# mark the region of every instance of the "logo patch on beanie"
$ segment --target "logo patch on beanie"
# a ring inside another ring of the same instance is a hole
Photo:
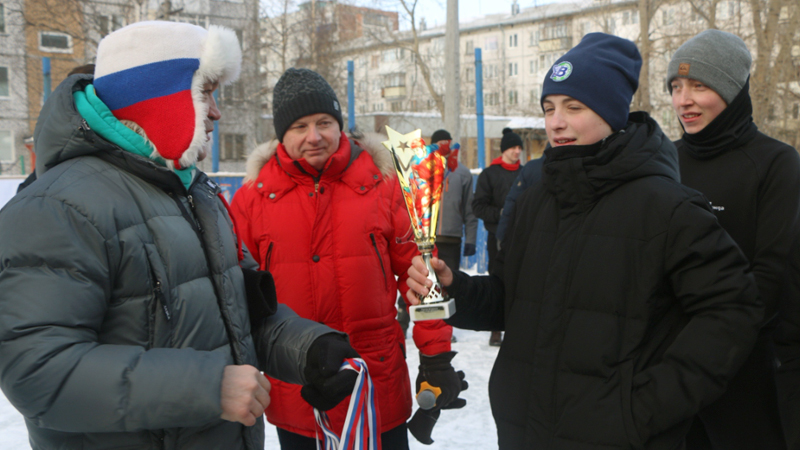
[[[557,64],[552,67],[552,73],[550,77],[554,82],[560,82],[566,80],[571,74],[573,70],[573,67],[571,63],[567,61],[562,62]]]
[[[338,101],[334,100],[333,103],[334,110],[339,111],[339,105]]]
[[[683,76],[687,76],[689,73],[691,64],[687,63],[680,63],[679,66],[678,75]]]

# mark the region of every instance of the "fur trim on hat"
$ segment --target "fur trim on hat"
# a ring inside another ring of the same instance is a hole
[[[200,66],[193,76],[191,91],[195,112],[195,129],[191,144],[181,157],[179,163],[184,168],[196,163],[200,154],[206,146],[206,152],[210,154],[212,140],[208,138],[205,128],[205,120],[208,114],[208,105],[204,102],[203,85],[207,82],[218,81],[219,87],[236,81],[240,75],[242,57],[240,44],[234,31],[224,27],[212,25],[209,29],[203,45],[203,52],[200,58]],[[175,169],[173,161],[168,160],[167,164],[171,169]]]
[[[357,139],[348,134],[347,137],[352,141],[356,141],[362,149],[370,155],[374,163],[386,180],[396,176],[394,165],[391,155],[381,142],[386,140],[385,136],[375,133],[365,133]],[[243,181],[245,185],[253,183],[257,178],[264,165],[273,157],[277,150],[278,140],[274,139],[268,142],[258,145],[250,154],[247,159],[246,166],[246,174]]]

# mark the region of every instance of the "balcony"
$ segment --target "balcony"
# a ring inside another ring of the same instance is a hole
[[[558,38],[539,41],[539,52],[550,52],[555,51],[568,50],[572,48],[572,37],[561,37],[563,38]]]
[[[382,89],[382,97],[386,99],[395,99],[402,98],[406,97],[406,86],[392,86],[390,87],[386,87]]]

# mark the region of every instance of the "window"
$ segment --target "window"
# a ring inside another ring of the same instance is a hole
[[[509,63],[508,66],[508,76],[516,76],[518,73],[518,63]]]
[[[240,134],[223,134],[221,137],[220,160],[226,161],[237,160],[241,160],[245,158],[245,147],[244,149],[245,136]]]
[[[792,113],[793,120],[794,119],[798,119],[799,116],[800,118],[800,104],[797,103],[793,104]]]
[[[398,101],[394,101],[396,102],[391,102],[390,107],[391,111],[394,112],[398,112],[403,110],[402,106],[402,102]]]
[[[58,32],[40,31],[39,34],[39,48],[41,51],[58,53],[72,53],[72,37],[66,34]]]
[[[491,37],[486,39],[485,44],[486,50],[497,50],[498,46],[497,39],[497,37]]]
[[[363,92],[367,91],[368,85],[368,83],[369,82],[361,80],[363,81],[359,81],[358,87],[358,91],[360,92]]]
[[[662,12],[662,25],[666,26],[675,24],[674,23],[675,15],[674,13],[675,13],[673,8],[668,8],[667,10]]]
[[[468,95],[466,99],[467,107],[475,107],[475,95]]]
[[[0,98],[6,97],[10,97],[9,76],[9,72],[7,67],[0,67]]]
[[[15,158],[13,146],[13,136],[11,130],[0,130],[0,160],[5,161],[13,161]]]
[[[360,57],[358,58],[357,59],[357,65],[359,68],[363,68],[366,67],[367,63],[367,61],[365,57]]]
[[[97,25],[100,36],[103,37],[110,33],[125,26],[125,20],[122,16],[116,15],[104,15],[98,17]]]
[[[614,17],[608,17],[606,21],[608,33],[610,34],[614,34],[616,30],[616,22]]]
[[[467,83],[468,82],[472,82],[474,81],[473,70],[472,68],[466,68],[465,73]]]
[[[628,25],[630,21],[630,12],[628,11],[624,11],[623,14],[623,25]]]
[[[639,13],[638,11],[634,11],[631,15],[631,23],[634,24],[638,24],[639,22]]]
[[[534,74],[538,71],[538,60],[534,59],[529,62],[529,73]]]
[[[4,33],[6,32],[5,23],[5,9],[4,4],[0,4],[0,33]]]
[[[537,31],[531,31],[529,37],[529,46],[534,46],[538,45],[539,37],[539,32]]]
[[[466,49],[465,53],[466,55],[470,55],[474,53],[474,44],[472,40],[468,40],[467,42],[466,40]]]
[[[378,68],[379,66],[380,59],[380,55],[372,55],[371,58],[371,68]]]
[[[540,104],[540,96],[538,87],[536,87],[530,91],[530,104],[532,105],[536,105]]]
[[[239,102],[244,100],[244,94],[243,85],[240,79],[235,82],[228,85],[223,86],[220,90],[220,100],[223,105],[231,105]]]
[[[517,47],[518,42],[517,38],[517,34],[512,34],[514,35],[509,35],[509,47]]]
[[[508,94],[508,104],[511,105],[516,105],[518,102],[518,94],[516,90],[510,90]]]

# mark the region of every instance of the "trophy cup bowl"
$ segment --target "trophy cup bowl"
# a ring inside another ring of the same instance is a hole
[[[441,319],[449,318],[456,312],[455,300],[449,297],[441,285],[431,265],[432,252],[434,248],[439,209],[442,198],[446,161],[444,157],[437,153],[435,145],[427,146],[421,138],[421,129],[403,135],[386,126],[389,140],[382,143],[392,154],[397,175],[410,219],[415,241],[428,270],[428,277],[433,283],[428,294],[420,297],[420,305],[409,306],[409,317],[414,321]]]

